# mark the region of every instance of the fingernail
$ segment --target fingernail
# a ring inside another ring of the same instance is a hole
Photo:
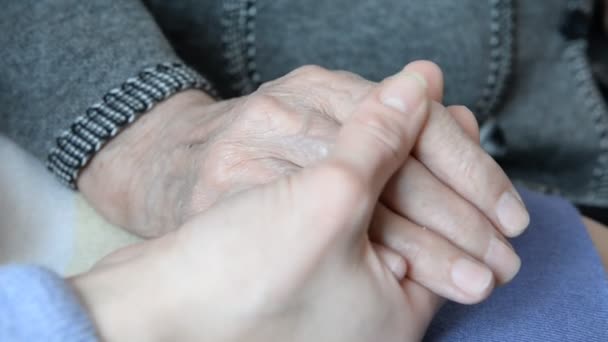
[[[516,236],[522,233],[526,229],[529,224],[530,218],[528,213],[522,202],[510,191],[506,191],[499,199],[496,211],[497,216],[506,234],[510,236]]]
[[[426,82],[422,76],[414,73],[404,72],[386,80],[379,97],[381,102],[385,105],[398,111],[405,113],[409,111],[417,109],[426,96]]]
[[[492,284],[493,276],[492,272],[487,268],[465,258],[461,258],[454,263],[452,267],[451,274],[452,280],[457,287],[462,291],[472,296],[476,297],[486,292],[491,285]]]
[[[496,270],[498,281],[502,284],[509,282],[519,271],[521,264],[521,260],[513,250],[502,241],[496,237],[492,237],[489,244],[488,249],[484,258],[484,262],[493,269]]]

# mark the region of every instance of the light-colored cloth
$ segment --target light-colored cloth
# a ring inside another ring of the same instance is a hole
[[[41,162],[21,149],[11,141],[0,135],[0,160],[4,161],[0,168],[0,265],[9,264],[8,266],[0,266],[0,341],[22,342],[41,341],[49,342],[78,341],[97,341],[95,328],[69,285],[63,280],[63,276],[72,275],[87,270],[103,256],[120,247],[139,239],[107,223],[77,194],[60,185],[44,168]]]
[[[21,149],[9,140],[0,136],[0,181],[0,263],[31,263],[45,266],[61,274],[71,275],[88,269],[101,258],[117,248],[139,240],[132,235],[105,222],[85,201],[81,196],[60,185],[44,168],[41,162]]]

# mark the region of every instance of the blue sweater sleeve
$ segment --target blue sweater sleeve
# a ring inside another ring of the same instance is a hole
[[[0,268],[0,341],[97,341],[95,327],[89,319],[85,310],[80,304],[76,295],[67,283],[58,275],[42,267],[22,265],[7,265]]]

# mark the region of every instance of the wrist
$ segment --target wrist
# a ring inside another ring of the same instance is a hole
[[[107,272],[92,271],[70,278],[68,281],[78,296],[82,304],[88,312],[91,320],[95,326],[99,337],[104,341],[153,341],[153,335],[142,335],[149,330],[142,327],[148,322],[147,311],[143,309],[136,313],[131,311],[133,308],[127,282],[123,279],[112,280],[112,277],[108,277]],[[122,289],[115,289],[116,281],[120,281]],[[156,326],[150,324],[150,330]]]
[[[88,272],[66,279],[70,284],[77,294],[82,304],[88,312],[100,338],[104,341],[162,341],[175,326],[175,322],[170,320],[176,316],[170,314],[172,302],[167,299],[166,285],[162,282],[171,276],[162,266],[166,263],[161,259],[156,258],[165,256],[146,252],[127,259],[99,264]],[[156,241],[150,241],[143,244],[156,243]]]
[[[158,149],[163,149],[162,134],[170,122],[187,111],[214,103],[213,99],[202,91],[196,90],[187,90],[176,94],[156,105],[149,111],[118,134],[101,149],[81,172],[77,180],[78,187],[89,203],[103,216],[111,223],[123,227],[136,227],[144,224],[139,217],[149,211],[149,202],[152,198],[147,198],[142,180],[145,174],[153,171],[148,169],[146,164],[151,158],[160,157]]]
[[[205,281],[201,281],[200,275],[191,272],[192,265],[184,255],[184,247],[177,234],[172,233],[157,239],[152,239],[119,250],[98,262],[90,271],[73,277],[67,280],[75,291],[94,324],[101,341],[128,341],[139,342],[196,340],[205,335],[205,341],[228,341],[225,337],[235,334],[234,329],[226,331],[229,325],[224,321],[217,321],[217,293],[205,285],[217,283],[212,277],[205,277]]]

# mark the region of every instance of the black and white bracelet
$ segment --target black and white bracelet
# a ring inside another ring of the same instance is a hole
[[[56,140],[55,146],[50,150],[47,161],[47,168],[58,177],[61,182],[76,189],[76,181],[79,172],[93,156],[107,142],[141,114],[147,112],[156,104],[176,93],[188,89],[199,89],[214,97],[218,97],[211,84],[196,72],[183,64],[173,63],[163,63],[143,70],[135,77],[128,79],[120,86],[109,90],[101,101],[92,105],[69,126]]]

